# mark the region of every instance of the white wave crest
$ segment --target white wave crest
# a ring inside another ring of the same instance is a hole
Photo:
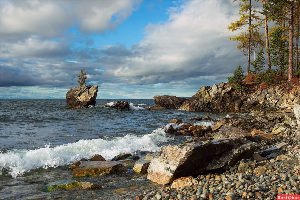
[[[208,126],[206,127],[210,126],[213,126],[214,124],[214,122],[212,121],[199,121],[201,122],[197,122],[193,124],[195,125]]]
[[[139,150],[144,151],[156,151],[160,149],[159,144],[166,142],[169,140],[162,128],[154,130],[152,133],[143,136],[127,135],[123,137],[117,137],[111,140],[99,139],[83,140],[73,143],[66,144],[54,147],[46,146],[45,147],[33,150],[15,150],[4,153],[0,153],[0,173],[4,168],[7,169],[12,177],[16,177],[33,169],[42,168],[54,167],[66,165],[83,158],[88,158],[96,154],[100,154],[108,160],[121,153],[132,153]]]
[[[145,108],[138,105],[139,106],[136,106],[132,103],[130,103],[130,110],[145,110]]]

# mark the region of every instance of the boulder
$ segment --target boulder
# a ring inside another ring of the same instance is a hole
[[[129,159],[132,160],[138,160],[139,158],[139,156],[130,154],[131,153],[122,153],[118,155],[113,158],[112,157],[112,161],[117,161]]]
[[[154,101],[156,105],[157,106],[162,107],[168,109],[178,109],[183,103],[186,99],[186,98],[179,97],[173,96],[164,95],[162,96],[156,96],[154,97]]]
[[[100,176],[115,173],[119,173],[123,171],[124,167],[121,162],[115,161],[80,161],[80,165],[74,168],[73,169],[73,176],[75,177],[94,176]]]
[[[180,177],[191,176],[197,175],[201,173],[222,169],[226,169],[236,163],[237,161],[251,157],[258,145],[243,138],[233,138],[229,139],[206,141],[198,141],[179,145],[167,146],[162,148],[160,156],[157,157],[152,160],[148,169],[148,179],[159,184],[167,184]]]
[[[130,110],[130,104],[126,101],[115,101],[113,102],[108,103],[104,106],[112,108],[119,110]]]
[[[96,99],[98,90],[98,86],[83,86],[79,87],[72,88],[67,92],[66,96],[67,106],[70,108],[76,109],[81,108],[86,108],[90,106],[95,106],[96,102]]]

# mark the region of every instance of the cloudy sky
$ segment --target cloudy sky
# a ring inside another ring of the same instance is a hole
[[[244,62],[242,55],[237,51],[234,42],[228,41],[231,33],[227,31],[227,25],[237,17],[237,6],[230,0],[87,0],[0,0],[0,98],[64,98],[68,88],[76,86],[77,82],[77,75],[80,69],[85,69],[89,75],[87,80],[91,84],[98,84],[100,88],[98,98],[151,98],[155,95],[167,94],[181,96],[191,96],[203,85],[209,85],[226,80],[229,75],[237,65]]]

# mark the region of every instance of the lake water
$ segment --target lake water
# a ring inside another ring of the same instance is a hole
[[[53,169],[60,166],[64,166],[82,158],[88,158],[96,154],[100,154],[108,160],[121,153],[133,153],[139,151],[157,151],[163,145],[182,141],[184,138],[168,136],[161,128],[167,124],[171,118],[179,118],[186,121],[204,114],[173,110],[151,111],[144,109],[145,106],[153,105],[153,100],[137,100],[128,100],[131,104],[131,111],[120,111],[105,107],[104,105],[113,100],[97,100],[97,107],[75,110],[67,109],[65,100],[0,100],[0,180],[5,178],[5,182],[0,182],[0,198],[6,195],[11,198],[18,198],[18,195],[14,196],[9,196],[8,193],[12,191],[12,187],[7,182],[16,182],[18,186],[23,184],[17,181],[26,176],[38,176],[39,169]]]

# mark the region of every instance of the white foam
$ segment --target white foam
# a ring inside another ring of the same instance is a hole
[[[111,107],[115,105],[117,103],[114,101],[104,104],[109,107]]]
[[[139,106],[136,106],[132,103],[130,103],[130,109],[133,110],[145,110],[145,108],[138,105]]]
[[[212,121],[200,121],[195,123],[193,124],[195,125],[206,126],[209,127],[207,126],[211,126],[215,123]]]
[[[139,150],[144,151],[156,151],[160,149],[159,144],[166,142],[169,140],[162,128],[154,130],[152,133],[143,136],[127,135],[123,137],[117,137],[111,140],[100,139],[84,140],[54,147],[46,146],[45,147],[33,150],[15,150],[4,153],[0,153],[0,172],[4,168],[8,170],[12,177],[16,177],[33,169],[42,168],[54,167],[66,165],[83,158],[88,158],[96,154],[100,154],[108,160],[121,153],[132,153]]]

